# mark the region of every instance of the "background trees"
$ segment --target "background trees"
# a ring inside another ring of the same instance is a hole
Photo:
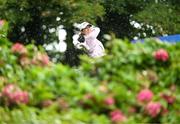
[[[92,0],[54,0],[50,1],[46,0],[18,0],[20,1],[12,0],[0,0],[0,18],[8,20],[10,24],[11,29],[8,36],[13,42],[19,41],[25,44],[32,42],[35,42],[36,45],[42,45],[46,43],[59,42],[56,34],[57,28],[60,24],[67,32],[67,37],[66,41],[68,44],[68,49],[65,53],[64,61],[67,63],[74,63],[78,58],[76,57],[77,51],[73,48],[72,41],[72,36],[74,32],[73,24],[77,22],[88,21],[101,27],[101,36],[106,33],[113,33],[116,37],[133,39],[134,38],[140,38],[163,35],[179,33],[180,27],[180,19],[179,8],[180,2],[177,0]],[[57,53],[50,53],[53,58]],[[103,40],[102,37],[99,39]]]
[[[55,31],[50,33],[48,29],[55,28],[60,25],[64,25],[68,32],[69,33],[73,23],[79,21],[86,20],[91,22],[95,22],[95,19],[102,16],[104,11],[102,10],[104,9],[99,3],[91,2],[80,0],[76,1],[70,0],[55,0],[51,1],[45,0],[22,0],[18,1],[14,0],[1,0],[0,3],[0,10],[1,12],[0,17],[6,19],[10,22],[11,28],[12,26],[9,36],[9,38],[15,41],[19,40],[25,43],[28,43],[35,39],[36,44],[40,44],[41,45],[45,43],[52,42],[56,39],[55,35]]]

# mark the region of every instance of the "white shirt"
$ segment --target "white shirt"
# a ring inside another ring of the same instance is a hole
[[[88,55],[91,57],[95,58],[100,57],[105,55],[105,52],[103,44],[97,39],[98,33],[99,35],[100,29],[97,27],[92,27],[91,31],[92,30],[93,31],[89,34],[84,36],[85,38],[85,42],[83,43],[79,43],[75,46],[78,48],[79,46],[77,45],[81,45],[85,47],[88,52]]]

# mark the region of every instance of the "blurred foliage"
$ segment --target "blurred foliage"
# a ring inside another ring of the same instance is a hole
[[[118,123],[130,124],[139,123],[160,123],[177,124],[180,120],[180,91],[179,87],[180,75],[179,77],[180,69],[180,47],[179,43],[175,44],[164,43],[153,39],[148,39],[143,43],[137,43],[133,44],[125,40],[114,39],[108,42],[107,47],[107,55],[102,58],[94,59],[85,56],[81,56],[81,65],[73,68],[66,65],[53,63],[41,58],[40,53],[44,53],[45,54],[43,49],[38,50],[37,47],[31,44],[25,46],[17,47],[16,52],[12,51],[15,45],[9,43],[8,38],[5,45],[4,40],[0,35],[0,116],[0,123],[23,124],[47,124],[51,123],[56,124],[67,124],[71,123],[76,124],[110,124],[113,120],[110,113],[115,110],[120,110],[126,118],[122,121],[120,115],[116,116]],[[156,117],[152,117],[148,115],[145,109],[146,104],[141,104],[137,98],[138,92],[145,88],[150,89],[154,95],[151,102],[157,101],[163,106]],[[4,89],[9,84],[13,84],[19,87],[24,91],[28,92],[29,98],[28,104],[8,104],[3,93]],[[167,50],[168,56],[165,61],[157,61],[153,53],[160,49]],[[173,96],[173,100],[168,101],[160,96],[164,93]],[[113,98],[113,102],[104,102],[109,97]],[[25,48],[27,51],[22,53]],[[22,57],[26,57],[26,59],[22,59]]]

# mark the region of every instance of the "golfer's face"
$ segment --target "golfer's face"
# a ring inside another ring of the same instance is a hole
[[[90,31],[90,27],[88,27],[84,28],[81,32],[83,33],[81,34],[88,35],[89,34],[91,30]]]

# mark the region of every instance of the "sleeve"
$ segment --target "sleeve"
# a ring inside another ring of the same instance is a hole
[[[79,42],[80,44],[79,40],[78,42],[79,34],[75,34],[74,36],[73,34],[73,38],[72,36],[74,46],[76,46]]]
[[[75,48],[80,49],[84,48],[83,47],[87,50],[90,50],[89,46],[85,43],[87,42],[79,42],[78,39],[80,34],[75,34],[73,37],[73,43],[75,47]]]
[[[98,35],[100,32],[100,28],[98,27],[94,27],[93,26],[92,31],[88,36],[87,34],[87,38],[90,38],[95,39]]]

